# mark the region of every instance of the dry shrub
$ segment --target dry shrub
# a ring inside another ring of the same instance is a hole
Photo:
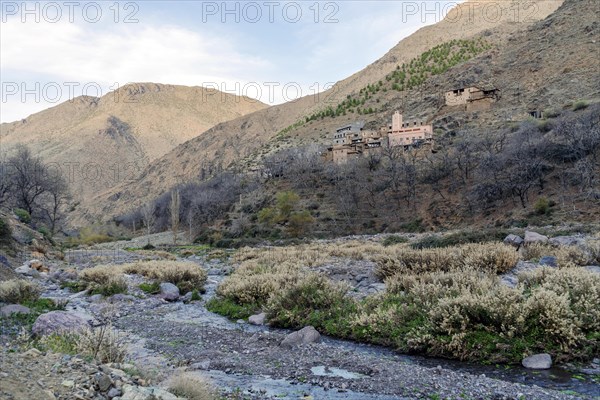
[[[178,397],[182,397],[188,400],[214,400],[218,399],[218,391],[207,379],[191,373],[181,373],[170,379],[169,390]]]
[[[586,241],[585,246],[587,252],[588,252],[590,260],[590,264],[594,264],[596,265],[600,264],[600,234],[596,234],[597,238],[593,239],[591,238]]]
[[[144,256],[146,260],[159,259],[172,261],[176,261],[177,257],[173,254],[163,250],[146,250],[142,252],[137,253],[143,256]]]
[[[363,309],[353,321],[355,330],[368,328],[369,332],[385,336],[387,332],[402,332],[401,336],[388,338],[389,343],[395,341],[404,351],[423,351],[433,355],[465,359],[485,359],[493,361],[515,361],[533,352],[548,351],[560,359],[587,358],[598,351],[600,326],[600,276],[582,268],[559,269],[555,268],[542,268],[519,276],[522,283],[514,289],[499,284],[497,276],[477,274],[471,271],[403,276],[395,276],[387,280],[388,288],[386,294],[381,296],[372,307]]]
[[[514,267],[518,261],[518,255],[511,246],[495,243],[485,243],[483,244],[470,244],[449,248],[440,248],[416,250],[405,247],[397,247],[391,252],[375,257],[377,265],[377,274],[382,278],[390,277],[399,273],[418,273],[458,271],[466,269],[494,273],[505,273]]]
[[[234,262],[241,262],[253,260],[258,263],[262,263],[270,265],[290,261],[309,267],[320,265],[328,261],[328,257],[315,246],[303,245],[298,246],[250,248],[246,247],[237,251],[233,258]]]
[[[83,330],[79,333],[76,341],[78,351],[82,354],[92,357],[101,363],[120,363],[124,362],[127,355],[127,349],[124,336],[120,334],[109,325],[104,325],[96,328]]]
[[[577,246],[560,246],[556,247],[546,244],[535,243],[524,248],[523,247],[522,254],[523,259],[536,261],[545,256],[551,256],[556,258],[558,267],[572,267],[589,265],[593,257],[589,251],[585,251]]]
[[[192,262],[156,261],[145,261],[121,265],[123,272],[130,274],[138,274],[157,281],[171,283],[177,286],[184,293],[195,289],[202,290],[207,279],[207,274],[205,270],[197,264]]]
[[[572,321],[575,325],[587,330],[600,332],[600,275],[594,273],[582,268],[557,269],[551,268],[541,268],[530,272],[525,272],[519,275],[519,280],[522,284],[523,290],[527,291],[544,290],[550,291],[566,298],[570,304],[570,308],[576,317],[576,321]]]
[[[257,263],[252,260],[244,263],[231,275],[222,282],[217,289],[217,294],[221,296],[232,300],[239,304],[265,304],[272,294],[284,290],[297,282],[306,272],[301,269],[298,265],[292,262],[285,262],[277,264],[266,265]]]
[[[102,285],[107,283],[113,279],[121,277],[123,272],[122,268],[118,265],[107,264],[105,265],[100,265],[90,268],[83,270],[79,275],[80,280],[89,283],[93,283]]]
[[[28,301],[34,301],[38,299],[42,291],[41,287],[31,282],[19,279],[16,279],[0,282],[0,301],[15,304],[22,303]]]
[[[202,290],[207,278],[207,274],[205,270],[195,263],[189,262],[182,262],[154,260],[150,261],[143,261],[118,265],[101,265],[84,270],[80,275],[81,279],[86,282],[105,285],[121,278],[124,273],[141,275],[160,282],[167,282],[175,284],[184,293],[195,289]]]

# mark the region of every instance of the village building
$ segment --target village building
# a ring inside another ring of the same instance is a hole
[[[405,122],[399,111],[396,111],[392,118],[392,123],[377,130],[364,130],[365,123],[361,121],[343,126],[337,129],[333,137],[333,144],[324,156],[328,160],[332,161],[337,164],[345,164],[350,158],[363,156],[370,152],[376,151],[380,151],[384,148],[403,146],[406,148],[418,146],[433,142],[433,129],[431,125],[425,124],[421,121],[417,121]]]
[[[491,85],[481,85],[469,87],[459,88],[445,93],[445,102],[446,106],[454,107],[457,106],[465,106],[466,111],[476,111],[489,109],[493,103],[499,100],[500,96],[500,91]]]

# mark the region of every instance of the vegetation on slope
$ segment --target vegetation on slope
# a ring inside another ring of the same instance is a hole
[[[378,108],[372,106],[366,107],[367,102],[372,99],[375,94],[381,91],[395,90],[400,92],[413,89],[425,83],[430,77],[444,73],[453,67],[465,62],[492,47],[483,40],[483,38],[468,40],[453,40],[434,47],[408,62],[397,66],[396,70],[386,76],[385,81],[379,81],[361,89],[357,95],[348,95],[346,99],[335,107],[330,107],[306,117],[304,123],[328,117],[335,117],[355,112],[360,115],[371,114],[378,112]]]
[[[430,256],[417,262],[413,256],[421,251],[410,250],[406,244],[387,247],[374,243],[364,244],[347,243],[342,245],[320,244],[273,249],[241,249],[235,257],[242,264],[217,289],[218,298],[212,301],[211,310],[236,318],[244,317],[261,309],[266,311],[269,322],[276,327],[297,328],[312,325],[325,334],[349,339],[395,347],[404,352],[415,352],[473,361],[519,363],[524,356],[540,352],[550,352],[555,360],[590,359],[600,348],[600,276],[577,266],[571,266],[577,258],[567,259],[557,268],[544,268],[520,275],[520,286],[510,288],[500,284],[496,272],[507,270],[505,266],[493,271],[479,261],[496,259],[508,263],[516,263],[514,249],[502,244],[471,245],[475,259],[460,248],[429,250]],[[331,261],[332,257],[373,258],[386,257],[404,265],[411,265],[410,269],[385,270],[387,291],[360,299],[351,296],[344,284],[334,282],[314,269]],[[457,252],[465,256],[458,266],[456,259]],[[446,265],[456,265],[450,271]]]

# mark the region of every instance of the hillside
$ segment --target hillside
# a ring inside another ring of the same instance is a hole
[[[536,9],[526,13],[528,18],[511,18],[509,3],[501,3],[503,17],[496,19],[486,18],[484,12],[487,2],[468,2],[457,7],[445,20],[422,29],[402,41],[382,58],[349,78],[338,83],[334,88],[318,97],[309,96],[290,103],[272,107],[213,127],[202,135],[181,145],[146,168],[137,182],[120,186],[98,196],[93,206],[85,211],[88,217],[100,215],[116,215],[166,191],[175,184],[196,178],[203,166],[217,163],[223,167],[239,164],[241,159],[248,159],[242,165],[256,165],[256,161],[276,148],[294,146],[318,141],[325,144],[332,129],[342,123],[342,118],[311,123],[294,130],[289,128],[306,117],[344,99],[349,95],[358,93],[365,86],[383,79],[400,64],[408,61],[431,48],[447,40],[477,37],[484,32],[489,33],[486,37],[489,42],[499,46],[518,31],[547,16],[561,5],[563,1],[535,1]],[[389,108],[397,107],[394,99],[389,99]],[[383,120],[383,113],[379,119]],[[354,120],[349,117],[345,120]]]
[[[200,87],[191,87],[146,83],[128,84],[100,98],[90,97],[79,97],[30,116],[21,121],[1,124],[0,129],[0,140],[3,151],[8,151],[17,144],[24,144],[47,162],[60,166],[64,174],[70,177],[71,190],[84,207],[91,197],[121,182],[128,182],[132,179],[151,162],[167,153],[178,145],[200,134],[215,124],[236,118],[258,110],[265,109],[266,105],[251,99],[208,90]]]

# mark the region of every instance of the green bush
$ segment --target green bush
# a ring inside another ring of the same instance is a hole
[[[573,110],[575,111],[584,110],[589,107],[589,103],[587,101],[583,100],[578,100],[580,101],[576,101],[573,105]]]
[[[11,243],[12,231],[10,226],[4,219],[0,218],[0,246],[10,247]]]
[[[348,336],[350,332],[350,326],[347,316],[355,310],[355,302],[347,295],[348,287],[344,285],[332,283],[327,277],[317,274],[312,274],[303,278],[287,289],[276,293],[270,298],[266,308],[267,318],[273,326],[292,328],[300,328],[309,325],[329,335],[340,336]]]
[[[546,215],[550,213],[550,203],[546,197],[540,197],[538,199],[534,205],[535,212],[539,215]]]
[[[139,285],[139,288],[143,291],[149,294],[156,294],[160,293],[160,284],[157,282],[154,282],[150,283],[143,283]]]
[[[100,294],[106,297],[109,297],[116,294],[120,294],[127,293],[128,287],[126,281],[121,277],[113,277],[106,282],[99,284],[92,284],[89,286],[91,295]]]
[[[28,211],[27,211],[23,209],[17,208],[15,209],[14,210],[14,214],[18,217],[19,221],[24,222],[22,223],[29,224],[31,221],[31,217]]]
[[[260,308],[254,304],[247,304],[241,305],[230,299],[218,296],[211,299],[206,305],[207,310],[227,317],[233,320],[246,319],[260,310]]]
[[[440,248],[448,247],[471,243],[483,243],[503,240],[510,232],[503,230],[484,230],[476,230],[462,231],[441,236],[429,235],[411,244],[411,247],[415,249]]]
[[[401,236],[396,235],[392,235],[387,237],[382,241],[382,245],[386,247],[397,244],[406,243],[410,240]]]
[[[195,288],[192,292],[191,298],[190,301],[200,301],[201,299],[201,297],[199,291],[196,289]]]

